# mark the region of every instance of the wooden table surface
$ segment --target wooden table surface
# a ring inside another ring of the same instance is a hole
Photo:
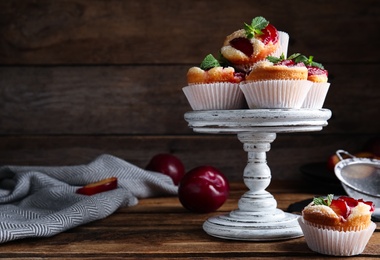
[[[232,192],[229,199],[217,212],[206,214],[197,214],[189,212],[182,207],[176,197],[150,198],[140,200],[138,205],[130,208],[122,208],[107,218],[69,230],[50,238],[32,238],[0,244],[0,259],[7,259],[138,259],[142,258],[151,259],[226,259],[230,258],[241,259],[263,259],[280,258],[303,259],[310,258],[315,259],[328,258],[328,256],[320,255],[309,250],[303,238],[272,242],[255,242],[224,240],[210,236],[203,231],[202,224],[209,217],[236,209],[238,200],[243,193],[247,190],[243,184],[237,183],[231,183]],[[315,195],[321,195],[305,186],[298,183],[278,182],[272,182],[268,190],[274,195],[278,203],[278,207],[285,210],[293,203],[311,198]],[[377,228],[363,253],[349,259],[371,259],[380,258],[380,223],[377,223]],[[340,258],[330,257],[336,259]]]

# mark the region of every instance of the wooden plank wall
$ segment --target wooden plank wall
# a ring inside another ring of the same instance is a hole
[[[181,90],[186,84],[186,73],[189,66],[198,65],[207,53],[217,54],[225,36],[236,30],[257,15],[264,16],[278,28],[290,34],[289,53],[299,52],[313,56],[329,70],[331,86],[325,105],[334,112],[328,126],[318,133],[279,134],[267,157],[274,179],[302,179],[299,168],[303,164],[323,161],[340,147],[352,152],[359,150],[368,139],[380,133],[379,106],[380,94],[378,80],[380,59],[379,48],[380,2],[376,0],[346,1],[317,0],[313,1],[291,0],[272,1],[260,0],[210,0],[206,1],[192,0],[177,1],[173,0],[53,0],[0,0],[0,164],[65,165],[86,163],[103,153],[113,154],[144,168],[151,156],[159,152],[170,152],[180,156],[188,169],[203,164],[210,164],[220,168],[231,180],[241,180],[247,157],[235,135],[195,135],[182,117],[190,108]]]

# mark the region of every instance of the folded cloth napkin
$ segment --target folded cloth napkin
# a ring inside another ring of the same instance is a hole
[[[49,237],[69,229],[89,222],[107,217],[121,207],[137,205],[139,198],[144,198],[177,194],[178,188],[173,183],[170,177],[159,173],[144,170],[116,157],[106,154],[98,157],[90,163],[86,165],[51,167],[53,166],[0,166],[0,243],[28,237]],[[76,190],[80,187],[111,177],[118,177],[118,188],[89,196],[77,194]]]

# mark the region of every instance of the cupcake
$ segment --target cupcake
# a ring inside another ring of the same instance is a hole
[[[297,63],[290,59],[285,59],[283,54],[280,58],[270,56],[264,61],[257,62],[247,76],[245,82],[240,84],[240,88],[241,88],[247,101],[249,108],[253,109],[256,108],[301,108],[301,107],[312,84],[311,82],[307,80],[308,71],[303,62]]]
[[[331,84],[328,81],[328,71],[324,68],[322,64],[317,62],[313,61],[313,56],[309,56],[309,58],[303,55],[299,54],[294,54],[292,59],[296,62],[303,62],[308,70],[308,77],[307,79],[313,83],[309,92],[308,93],[302,106],[302,108],[318,109],[322,108],[328,91]]]
[[[259,16],[252,20],[251,24],[245,24],[244,29],[238,30],[227,36],[221,49],[221,55],[236,68],[245,72],[247,72],[251,69],[252,65],[258,61],[263,60],[268,56],[274,54],[280,47],[280,34],[275,27],[271,24],[263,17]],[[281,34],[283,42],[287,44],[281,49],[287,49],[287,45],[289,37],[284,31]]]
[[[243,108],[245,104],[244,96],[239,87],[239,83],[244,80],[245,74],[237,71],[232,67],[226,66],[225,68],[212,54],[208,54],[199,66],[201,67],[191,67],[187,73],[187,78],[188,86],[184,87],[183,91],[193,110],[204,110],[237,109]]]
[[[342,196],[335,199],[331,194],[324,198],[316,198],[307,206],[302,210],[302,216],[298,220],[305,237],[306,242],[309,248],[314,251],[323,254],[341,256],[346,256],[357,255],[363,252],[377,225],[371,221],[371,216],[374,211],[374,204],[369,201],[359,200],[346,196]]]

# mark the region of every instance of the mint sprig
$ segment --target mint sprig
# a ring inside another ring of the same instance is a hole
[[[315,197],[313,200],[314,205],[321,205],[330,206],[334,196],[333,194],[328,194],[326,198],[320,197]]]
[[[266,59],[275,64],[284,60],[285,60],[285,57],[283,53],[279,56],[281,57],[267,56]]]
[[[304,63],[306,67],[307,66],[311,66],[316,67],[323,69],[324,69],[323,65],[320,63],[313,61],[313,56],[306,57],[306,56],[299,53],[294,53],[287,58],[285,59],[284,54],[282,54],[279,58],[277,57],[270,56],[266,57],[266,59],[275,64],[280,62],[286,60],[292,60],[296,63]]]
[[[200,65],[200,68],[204,70],[208,70],[212,68],[220,66],[220,64],[218,60],[211,54],[208,54],[204,59]]]
[[[307,57],[299,53],[295,53],[291,55],[287,58],[290,60],[294,60],[296,62],[301,62],[309,60],[307,58]]]
[[[323,65],[320,63],[313,61],[313,56],[306,57],[306,56],[299,53],[297,53],[292,55],[287,59],[292,59],[297,63],[301,62],[305,64],[306,66],[310,66],[317,67],[323,69],[324,69]]]
[[[261,35],[263,34],[262,30],[268,26],[269,22],[264,17],[260,16],[259,16],[253,19],[250,25],[246,23],[244,23],[244,28],[248,39],[252,39],[255,35]]]

